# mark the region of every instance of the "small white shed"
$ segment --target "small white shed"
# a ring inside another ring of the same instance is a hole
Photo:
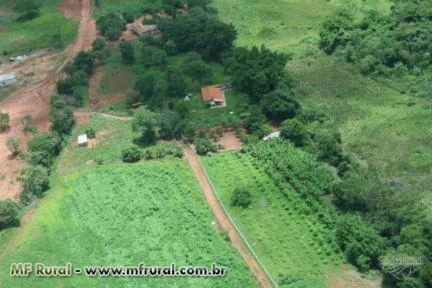
[[[81,147],[87,147],[88,143],[88,138],[86,134],[81,134],[83,135],[79,135],[78,138],[78,145]]]
[[[4,87],[4,86],[12,84],[17,82],[17,79],[15,73],[7,73],[9,74],[4,74],[0,75],[0,87]]]
[[[279,138],[280,136],[280,131],[275,131],[277,132],[274,132],[264,137],[263,138],[264,142],[265,141],[272,139]]]

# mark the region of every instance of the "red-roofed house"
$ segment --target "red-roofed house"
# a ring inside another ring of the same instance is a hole
[[[211,105],[212,106],[224,106],[225,104],[225,99],[224,92],[221,88],[221,85],[212,85],[210,86],[202,87],[201,89],[201,93],[203,101]]]

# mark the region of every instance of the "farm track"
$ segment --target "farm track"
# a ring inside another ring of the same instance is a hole
[[[216,218],[223,229],[228,232],[229,239],[233,245],[239,252],[263,288],[273,287],[271,282],[261,265],[260,265],[247,247],[239,233],[225,212],[217,198],[215,193],[213,190],[209,180],[206,175],[197,155],[189,148],[185,148],[185,156],[194,173],[205,196]]]
[[[64,52],[60,53],[47,53],[47,55],[41,55],[19,64],[7,65],[2,67],[2,73],[8,73],[13,72],[24,76],[29,75],[31,82],[25,85],[21,83],[17,86],[17,90],[6,98],[1,104],[0,111],[4,113],[8,113],[10,117],[10,129],[4,133],[0,133],[0,177],[4,177],[0,182],[0,200],[9,198],[17,200],[21,188],[19,183],[16,179],[25,161],[13,160],[9,159],[9,152],[5,144],[9,137],[14,137],[20,139],[21,145],[21,150],[25,151],[26,144],[31,139],[31,135],[26,135],[22,130],[20,119],[27,114],[31,114],[36,125],[39,131],[48,131],[50,126],[49,115],[51,96],[55,94],[56,82],[64,76],[61,69],[66,63],[74,58],[76,54],[83,50],[89,50],[93,41],[96,37],[96,27],[95,22],[91,17],[91,13],[92,7],[91,0],[64,0],[63,7],[65,15],[80,15],[80,22],[78,34],[76,40],[66,48]],[[55,59],[61,54],[65,54],[66,59],[60,67],[56,69]]]

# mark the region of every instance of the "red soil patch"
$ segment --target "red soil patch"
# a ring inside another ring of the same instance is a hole
[[[80,17],[81,11],[81,7],[82,3],[81,0],[63,0],[60,7],[63,12],[64,12],[64,16],[67,18],[77,19]]]
[[[81,5],[80,22],[78,36],[76,40],[73,44],[68,46],[65,51],[69,59],[73,59],[76,54],[82,50],[87,51],[91,49],[91,45],[95,38],[97,34],[96,29],[96,21],[91,18],[91,14],[92,2],[91,0],[82,0]],[[65,17],[72,11],[64,11]],[[77,0],[65,0],[65,2],[72,2]]]
[[[231,150],[236,150],[242,148],[243,144],[242,143],[237,137],[233,131],[227,131],[229,132],[224,132],[222,136],[217,142],[217,144],[219,144],[223,145],[224,149],[222,150],[226,151]]]
[[[8,198],[17,199],[20,191],[20,184],[15,180],[24,163],[23,161],[13,160],[8,159],[9,152],[5,144],[8,137],[20,138],[23,151],[30,137],[24,134],[20,121],[23,116],[30,113],[39,131],[48,131],[50,126],[49,116],[50,104],[50,98],[55,92],[55,82],[63,77],[59,70],[55,71],[56,65],[53,59],[57,54],[42,52],[34,55],[24,62],[2,65],[0,69],[2,73],[16,73],[20,82],[16,84],[17,90],[6,98],[0,105],[1,112],[9,114],[11,128],[6,132],[0,134],[0,176],[3,180],[0,181],[0,200]],[[96,36],[96,32],[95,21],[90,19],[91,5],[91,0],[82,0],[80,29],[76,41],[65,50],[68,60],[72,59],[80,50],[87,50],[91,48],[91,44]]]
[[[121,100],[125,99],[126,95],[125,94],[117,93],[106,95],[101,95],[99,92],[100,83],[104,75],[104,71],[100,68],[95,70],[95,71],[89,80],[89,91],[90,109],[96,109],[102,107],[105,105],[121,101]],[[118,81],[116,85],[126,85],[122,82],[126,81],[130,81],[127,79],[123,79]]]

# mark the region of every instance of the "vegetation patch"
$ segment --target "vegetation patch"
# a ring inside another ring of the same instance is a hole
[[[214,220],[194,177],[186,163],[180,160],[170,160],[132,165],[106,166],[78,172],[56,182],[47,201],[41,203],[32,221],[26,225],[20,238],[9,244],[15,248],[7,250],[2,256],[0,267],[0,276],[3,285],[10,287],[57,287],[63,285],[71,287],[99,287],[128,285],[138,287],[173,286],[179,285],[190,287],[250,287],[255,286],[253,276],[235,250],[211,224]],[[149,265],[168,265],[173,262],[179,265],[196,265],[207,266],[214,262],[227,267],[229,273],[224,277],[200,278],[196,277],[184,278],[177,277],[155,278],[122,278],[118,277],[96,278],[77,276],[62,278],[24,277],[16,278],[8,276],[10,263],[24,258],[28,262],[40,262],[50,265],[63,265],[67,262],[72,262],[77,268],[89,265],[135,265],[142,263]]]
[[[335,232],[332,228],[324,226],[319,219],[322,215],[322,211],[311,207],[310,201],[299,196],[292,187],[287,187],[282,191],[266,173],[264,166],[257,163],[255,159],[247,153],[233,152],[228,152],[201,158],[222,202],[229,212],[270,273],[282,287],[327,287],[324,273],[345,261],[335,239]],[[298,153],[287,157],[301,157],[302,153]]]

